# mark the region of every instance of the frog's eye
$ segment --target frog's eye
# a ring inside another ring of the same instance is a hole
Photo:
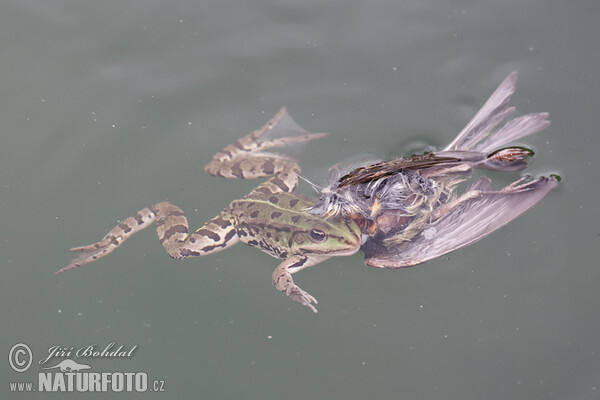
[[[322,230],[314,228],[316,229],[310,229],[309,236],[310,240],[314,242],[315,243],[319,243],[324,242],[327,238],[327,234]]]

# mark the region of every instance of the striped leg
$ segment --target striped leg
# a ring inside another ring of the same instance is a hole
[[[151,207],[142,209],[116,226],[99,242],[85,246],[73,248],[70,250],[81,254],[68,265],[54,273],[59,274],[66,271],[95,261],[111,253],[133,234],[146,228],[156,221],[158,236],[163,246],[172,258],[179,259],[196,256],[201,256],[222,250],[234,244],[239,241],[232,220],[228,218],[226,210],[190,235],[187,220],[182,211],[176,206],[168,202],[161,202]]]
[[[168,202],[163,202],[153,206],[157,219],[157,233],[161,243],[171,257],[177,259],[183,259],[189,257],[196,257],[220,251],[231,246],[239,241],[233,221],[228,215],[227,209],[222,211],[219,215],[209,221],[203,226],[191,234],[188,234],[188,223],[186,218],[180,208]]]
[[[324,137],[328,133],[309,133],[298,125],[290,116],[284,107],[269,121],[261,128],[243,137],[213,156],[212,160],[205,166],[205,171],[214,176],[239,179],[250,179],[270,176],[274,177],[254,190],[262,191],[265,187],[272,193],[291,192],[296,188],[298,176],[300,169],[296,159],[286,155],[267,152],[268,149],[286,146],[292,144],[304,142]],[[268,133],[270,137],[279,136],[273,139],[266,139],[262,136]]]

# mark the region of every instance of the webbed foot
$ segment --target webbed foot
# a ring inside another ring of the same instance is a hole
[[[105,236],[101,241],[85,246],[71,248],[70,251],[79,253],[78,257],[71,261],[69,265],[55,272],[55,276],[64,272],[95,261],[111,253],[133,234],[147,227],[154,222],[156,215],[150,208],[144,208],[125,220],[121,222],[110,231]]]
[[[286,295],[290,297],[293,300],[303,305],[308,307],[315,313],[319,312],[312,303],[318,304],[318,302],[315,297],[314,297],[299,287],[295,285],[290,287],[286,291]]]

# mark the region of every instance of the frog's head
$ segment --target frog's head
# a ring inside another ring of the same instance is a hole
[[[292,253],[305,255],[311,258],[322,256],[340,256],[351,255],[358,251],[361,245],[361,233],[359,228],[355,222],[347,218],[332,218],[328,220],[307,214],[301,224],[296,225],[289,242]]]

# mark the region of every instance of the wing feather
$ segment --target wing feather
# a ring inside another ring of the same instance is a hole
[[[436,223],[424,230],[414,239],[387,250],[383,253],[365,254],[365,260],[368,265],[383,268],[399,268],[413,266],[433,259],[466,246],[490,234],[513,220],[536,204],[552,190],[557,185],[557,179],[552,176],[538,178],[533,181],[517,186],[509,186],[498,191],[491,191],[489,178],[482,177],[468,189],[475,196],[460,203]]]

